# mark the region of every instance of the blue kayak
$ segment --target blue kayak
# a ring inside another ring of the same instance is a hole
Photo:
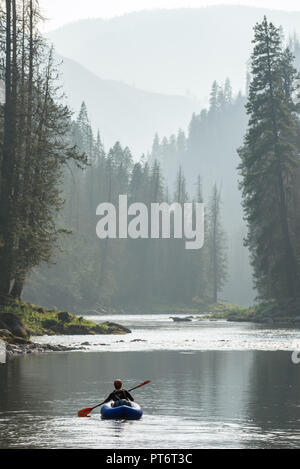
[[[131,407],[124,405],[115,408],[111,406],[112,402],[109,403],[101,407],[101,415],[102,419],[111,420],[116,420],[120,419],[125,420],[138,420],[142,418],[143,412],[142,408],[137,404],[133,402],[132,403]]]

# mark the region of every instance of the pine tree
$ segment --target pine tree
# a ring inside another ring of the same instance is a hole
[[[174,201],[177,203],[183,204],[188,201],[188,197],[186,183],[186,179],[183,172],[182,168],[180,165],[177,175],[176,185],[175,188]]]
[[[215,80],[212,85],[211,93],[210,94],[210,98],[209,102],[210,106],[209,110],[211,114],[215,114],[217,112],[218,108],[218,102],[219,86],[217,82]]]
[[[187,146],[187,140],[184,131],[181,129],[180,128],[177,135],[177,139],[176,143],[177,147],[178,160],[179,162],[184,160],[186,156]]]
[[[244,145],[239,151],[241,159],[240,169],[242,178],[241,188],[243,192],[244,209],[249,231],[246,243],[251,253],[256,285],[261,297],[282,299],[295,296],[299,290],[299,280],[291,221],[291,184],[293,173],[298,166],[298,151],[295,143],[298,124],[293,98],[293,92],[296,87],[296,72],[293,66],[293,58],[289,51],[283,50],[281,32],[265,17],[262,23],[255,26],[254,50],[252,56],[252,81],[250,85],[247,112],[249,116],[249,123]]]
[[[156,160],[160,160],[160,140],[158,134],[156,133],[153,141],[152,148],[151,157],[153,161]]]
[[[3,145],[0,174],[0,294],[5,297],[11,296],[20,298],[26,277],[31,269],[43,262],[49,261],[57,244],[60,232],[55,223],[57,214],[62,205],[59,186],[62,175],[62,169],[68,161],[76,160],[78,165],[85,164],[85,157],[77,154],[69,143],[67,137],[70,125],[70,113],[66,106],[58,103],[57,71],[53,60],[53,49],[48,47],[39,32],[38,25],[41,17],[38,2],[34,0],[19,1],[7,0],[0,5],[5,13],[5,45],[4,49],[5,59],[1,66],[1,75],[5,75],[6,85],[6,101],[4,107],[4,114],[1,146]]]
[[[232,88],[231,83],[229,78],[227,78],[225,82],[224,89],[224,96],[225,104],[230,106],[232,103]]]
[[[208,239],[211,275],[210,277],[211,285],[211,297],[215,304],[218,300],[218,296],[227,279],[227,268],[226,241],[225,234],[222,228],[221,221],[221,193],[218,189],[216,184],[215,184],[211,198],[209,208],[208,218],[209,228]]]

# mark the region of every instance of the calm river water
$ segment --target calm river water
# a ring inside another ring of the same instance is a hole
[[[15,358],[0,368],[0,448],[169,448],[173,449],[194,448],[296,448],[300,446],[300,365],[292,364],[291,351],[300,349],[300,330],[289,330],[242,324],[203,321],[175,324],[165,315],[126,315],[100,318],[124,323],[133,329],[133,334],[124,336],[62,337],[40,338],[36,340],[61,344],[90,342],[84,351],[67,353],[56,353]],[[127,389],[147,379],[152,379],[152,384],[135,391],[135,397],[144,409],[143,419],[138,422],[101,421],[98,410],[88,419],[77,419],[77,409],[97,404],[110,392],[114,378],[123,378]]]

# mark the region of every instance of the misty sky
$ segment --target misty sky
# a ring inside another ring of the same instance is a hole
[[[295,10],[300,11],[300,4],[299,0],[222,0],[103,0],[85,0],[83,3],[82,0],[39,0],[43,10],[49,21],[45,29],[52,29],[69,22],[84,18],[100,17],[107,18],[134,11],[147,9],[160,8],[200,7],[211,5],[222,4],[247,5],[275,9],[279,9],[292,11]]]

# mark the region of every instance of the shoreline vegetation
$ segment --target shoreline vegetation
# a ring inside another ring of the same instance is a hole
[[[226,320],[230,322],[250,322],[259,324],[280,325],[287,327],[300,327],[300,298],[290,299],[279,301],[273,301],[261,303],[248,308],[246,307],[237,307],[228,304],[229,308],[225,307],[223,311],[212,311],[208,318],[218,320]]]
[[[85,350],[84,343],[79,346],[70,346],[43,344],[38,344],[31,341],[31,336],[76,335],[119,335],[130,334],[131,330],[114,322],[107,321],[99,324],[83,317],[91,314],[100,316],[108,314],[164,314],[187,315],[200,320],[207,319],[216,321],[223,320],[230,322],[243,322],[290,327],[300,327],[300,298],[287,300],[279,302],[275,301],[260,304],[250,307],[245,307],[220,301],[216,303],[209,303],[196,298],[191,306],[177,305],[158,305],[147,308],[136,308],[115,309],[111,307],[101,307],[101,311],[91,310],[83,314],[82,316],[64,311],[48,309],[22,301],[11,300],[0,306],[0,338],[5,344],[8,358],[14,356],[36,353],[73,351]]]
[[[0,339],[5,343],[8,356],[13,355],[23,355],[29,353],[38,353],[54,351],[58,352],[84,349],[81,347],[67,347],[60,345],[55,346],[47,344],[36,344],[31,341],[31,336],[76,335],[119,335],[130,334],[132,330],[113,322],[105,322],[97,324],[93,321],[88,320],[81,316],[64,311],[50,310],[29,303],[12,300],[0,306]]]
[[[292,298],[280,301],[275,300],[267,302],[262,302],[248,307],[230,303],[221,300],[215,303],[197,298],[196,297],[190,305],[182,305],[178,304],[172,305],[162,304],[158,303],[150,305],[134,305],[130,307],[121,307],[115,309],[111,307],[101,307],[99,311],[89,311],[83,314],[86,316],[91,315],[99,315],[108,314],[112,315],[127,314],[169,314],[187,316],[201,319],[222,320],[226,320],[229,322],[250,322],[260,324],[275,324],[293,327],[300,326],[300,298]]]
[[[229,303],[225,301],[219,301],[215,303],[206,302],[197,298],[193,300],[193,305],[188,306],[184,305],[158,305],[147,308],[142,308],[132,309],[125,311],[110,311],[112,315],[114,313],[134,314],[149,313],[181,315],[186,317],[188,316],[200,319],[219,320],[226,320],[229,322],[248,322],[260,324],[278,325],[288,327],[300,327],[300,298],[292,298],[280,301],[272,300],[274,301],[264,302],[248,307]]]

